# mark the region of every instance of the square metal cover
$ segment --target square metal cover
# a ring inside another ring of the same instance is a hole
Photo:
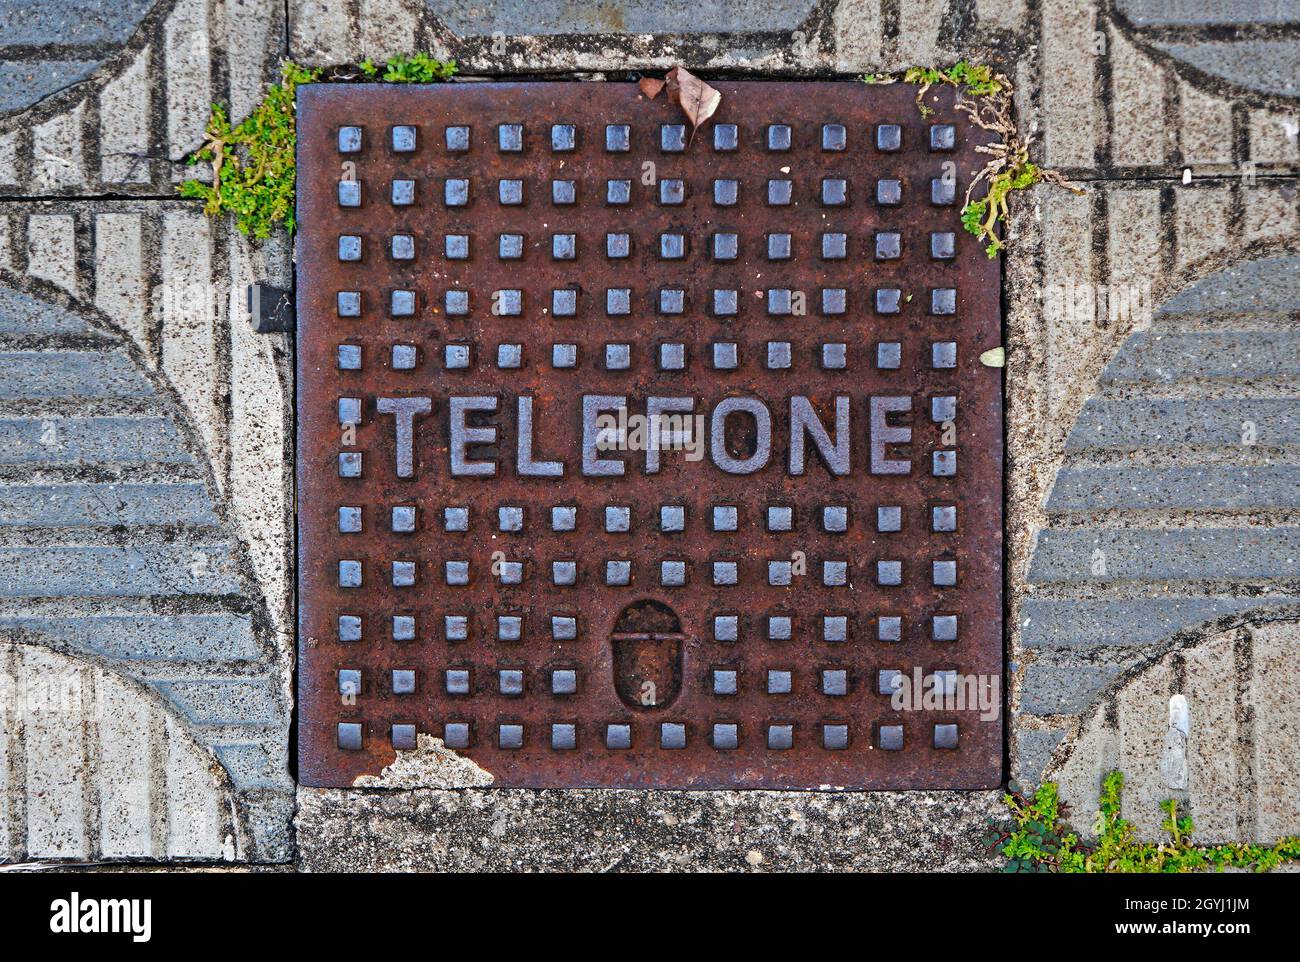
[[[1001,373],[977,360],[1000,341],[999,267],[959,225],[960,202],[986,139],[939,89],[923,119],[910,86],[831,82],[725,82],[720,110],[694,136],[666,95],[650,101],[631,83],[485,83],[411,87],[312,85],[299,88],[298,400],[301,782],[317,786],[350,786],[429,734],[476,761],[501,785],[714,788],[981,788],[1001,779],[1000,699],[980,709],[973,685],[1001,679]]]

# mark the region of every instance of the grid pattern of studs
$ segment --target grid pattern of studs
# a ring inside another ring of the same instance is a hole
[[[301,216],[300,328],[303,778],[309,784],[345,784],[427,733],[472,756],[508,785],[977,787],[1000,777],[1000,727],[970,712],[896,712],[889,698],[904,673],[1000,674],[1000,405],[996,375],[977,365],[978,352],[998,343],[997,271],[959,225],[957,200],[976,161],[967,127],[942,92],[925,120],[907,95],[859,84],[723,84],[723,110],[694,137],[665,107],[618,85],[480,85],[360,95],[359,88],[312,88],[302,105],[300,173],[310,200]],[[581,453],[583,396],[626,397],[629,414],[645,414],[647,396],[687,398],[704,421],[702,461],[678,451],[601,453],[624,463],[619,476],[584,476]],[[623,611],[646,598],[665,604],[679,619],[678,686],[654,706],[629,705],[617,692],[613,636]],[[756,437],[744,415],[712,423],[718,402],[734,396],[757,399],[770,414],[770,457],[754,473],[724,473],[718,462],[752,455]],[[850,413],[848,472],[836,474],[803,422],[834,428],[840,397]],[[452,468],[451,397],[465,398],[470,464]],[[530,420],[533,461],[563,464],[561,477],[518,474],[520,423]],[[397,437],[405,408],[413,440],[404,466]]]

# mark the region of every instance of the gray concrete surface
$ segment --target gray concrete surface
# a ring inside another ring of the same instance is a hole
[[[453,4],[418,0],[174,0],[36,4],[0,0],[0,500],[0,672],[8,724],[0,741],[0,859],[282,860],[313,870],[358,868],[811,869],[988,867],[977,840],[994,795],[434,791],[296,792],[287,767],[292,647],[291,345],[287,337],[251,335],[240,292],[251,278],[290,281],[285,238],[255,246],[171,196],[216,99],[245,115],[285,55],[322,66],[420,50],[458,59],[464,75],[618,77],[682,63],[702,73],[844,77],[966,57],[998,63],[1015,78],[1020,125],[1035,136],[1035,156],[1088,186],[1084,197],[1043,186],[1015,200],[1006,269],[1009,770],[1027,782],[1057,776],[1077,812],[1087,811],[1105,768],[1122,766],[1134,787],[1126,811],[1149,833],[1158,799],[1182,792],[1208,838],[1252,839],[1299,831],[1294,650],[1300,599],[1293,534],[1300,522],[1295,259],[1300,253],[1300,106],[1294,84],[1299,14],[1295,0],[807,0],[761,4],[610,2]],[[1167,783],[1168,705],[1175,694],[1190,700],[1186,788]],[[58,681],[55,698],[13,699],[43,675]]]

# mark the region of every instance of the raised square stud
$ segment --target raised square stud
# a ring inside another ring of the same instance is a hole
[[[901,256],[901,235],[897,232],[880,232],[875,234],[875,256],[877,260],[896,259]]]
[[[471,143],[471,130],[469,126],[458,125],[446,127],[444,134],[446,148],[449,152],[458,153],[469,151]]]
[[[362,259],[362,241],[360,235],[339,235],[338,240],[338,261],[343,262],[356,262]]]
[[[361,207],[361,182],[356,180],[340,180],[338,184],[338,204],[342,207]]]
[[[608,750],[623,750],[631,748],[631,726],[626,724],[608,724],[605,730],[605,745]]]
[[[782,725],[770,725],[767,730],[767,746],[769,750],[787,750],[793,747],[793,726],[788,724]]]
[[[735,369],[738,365],[738,345],[730,342],[712,344],[712,367],[719,370],[728,370]]]
[[[716,669],[711,672],[713,695],[722,696],[732,696],[737,694],[737,671],[733,669]]]
[[[713,129],[713,146],[716,151],[733,151],[737,149],[739,144],[738,127],[734,124],[716,124]]]
[[[391,682],[392,690],[395,695],[405,695],[414,694],[416,689],[416,671],[408,669],[394,669],[391,674]]]
[[[632,584],[632,562],[625,562],[625,560],[615,560],[615,562],[604,562],[604,584],[619,587]]]
[[[902,582],[902,562],[895,560],[882,560],[877,562],[877,584],[884,586],[899,586]]]
[[[936,532],[951,532],[957,529],[957,507],[950,505],[932,507],[932,530]]]
[[[339,749],[346,751],[358,751],[362,749],[363,745],[362,725],[358,723],[337,723],[336,743]]]
[[[611,259],[618,259],[627,258],[630,254],[631,241],[629,235],[625,233],[607,233],[606,238],[606,256]]]
[[[391,530],[396,533],[407,533],[414,532],[416,528],[416,508],[412,506],[394,506],[391,511]]]
[[[558,369],[568,369],[576,367],[578,360],[578,345],[569,343],[560,343],[552,345],[552,366]]]
[[[470,190],[469,180],[461,178],[448,178],[444,184],[444,204],[449,207],[459,207],[468,205]]]
[[[672,153],[681,152],[686,149],[687,137],[686,126],[681,124],[663,124],[660,128],[660,146],[662,151]]]
[[[876,186],[876,199],[878,204],[882,206],[895,206],[902,203],[902,186],[900,181],[895,179],[879,179]]]
[[[736,561],[713,561],[712,566],[712,583],[716,586],[729,586],[738,584],[738,566]]]
[[[501,694],[511,696],[518,696],[523,694],[524,688],[524,675],[522,670],[516,669],[500,669],[498,673],[498,687]]]
[[[734,179],[722,178],[713,180],[713,200],[716,205],[723,206],[734,206],[738,200],[739,182]]]
[[[524,235],[509,233],[501,233],[498,238],[498,258],[502,260],[513,260],[522,258],[524,253]]]
[[[770,370],[781,370],[790,368],[792,361],[791,346],[789,342],[781,341],[771,341],[767,345],[766,367]]]
[[[738,509],[734,506],[714,506],[711,515],[711,526],[714,531],[725,532],[733,532],[737,530],[738,524]]]
[[[843,615],[831,615],[822,617],[822,636],[824,642],[837,643],[846,642],[848,635],[848,617]]]
[[[631,366],[631,348],[629,344],[605,344],[605,368],[612,371],[621,370],[628,370]]]
[[[957,562],[953,560],[938,560],[933,562],[932,569],[932,581],[935,586],[946,587],[956,586],[957,580]]]
[[[938,206],[949,206],[954,204],[956,199],[956,183],[954,179],[948,178],[933,178],[930,183],[930,193],[931,203]]]
[[[890,751],[899,751],[903,749],[904,743],[904,730],[902,725],[880,725],[877,744],[881,750]]]
[[[662,505],[660,509],[660,530],[664,532],[679,532],[685,530],[686,518],[686,508],[681,505]]]
[[[884,533],[897,532],[901,530],[902,522],[902,506],[877,506],[877,531]]]
[[[354,697],[361,694],[361,671],[354,669],[340,669],[338,673],[338,692],[341,697]]]
[[[766,513],[766,523],[768,531],[779,532],[784,532],[793,530],[793,508],[788,506],[768,506]]]
[[[629,531],[631,526],[631,509],[627,506],[606,506],[604,516],[604,523],[606,532],[616,532],[621,533]]]
[[[956,143],[956,133],[955,126],[950,124],[932,124],[929,130],[929,146],[931,151],[951,151],[955,149]]]
[[[571,233],[557,233],[552,235],[552,258],[558,260],[573,260],[576,256],[576,235]]]
[[[767,694],[789,694],[792,687],[792,681],[790,681],[790,673],[783,668],[770,668],[767,673]]]
[[[450,344],[445,346],[444,353],[444,361],[446,369],[467,369],[470,365],[470,352],[469,345],[461,344]]]
[[[576,748],[576,726],[571,723],[553,723],[551,727],[551,749],[556,750],[571,750]]]
[[[888,616],[882,615],[877,620],[877,640],[888,642],[897,642],[901,640],[902,632],[902,619],[898,616]]]
[[[846,180],[841,178],[823,178],[821,186],[821,201],[824,206],[841,206],[848,203],[848,185]]]
[[[957,367],[957,342],[945,341],[932,344],[931,355],[931,366],[936,369],[951,369]]]
[[[391,585],[398,587],[408,587],[415,584],[417,567],[414,561],[393,561],[391,568]]]
[[[941,288],[931,291],[931,314],[938,316],[952,315],[956,313],[956,289]]]
[[[361,348],[357,345],[346,345],[338,345],[336,357],[339,370],[360,370],[362,362]]]
[[[932,629],[931,636],[934,641],[950,642],[958,640],[958,616],[954,614],[948,615],[937,615],[932,618]]]
[[[717,316],[733,316],[737,314],[739,301],[738,290],[714,289],[712,295],[713,314]]]
[[[684,203],[685,197],[685,180],[668,178],[659,180],[659,202],[664,205],[679,205]]]
[[[786,151],[790,149],[792,144],[792,134],[790,126],[785,124],[772,124],[767,127],[766,134],[766,146],[769,151]]]
[[[605,148],[607,152],[626,152],[630,150],[630,126],[622,124],[610,124],[605,127]]]
[[[411,290],[396,290],[391,293],[390,300],[390,314],[394,317],[409,317],[414,315],[416,311],[416,293]]]
[[[575,125],[567,124],[552,124],[551,129],[551,150],[559,152],[571,151],[576,148],[577,134]]]
[[[772,206],[785,206],[791,204],[793,191],[793,181],[786,179],[769,179],[767,183],[767,203]]]
[[[736,642],[739,637],[739,618],[735,615],[718,615],[713,618],[713,631],[714,641],[728,643]]]
[[[416,620],[414,616],[404,615],[392,617],[391,630],[393,642],[404,642],[416,640]]]
[[[522,724],[508,723],[498,725],[498,745],[500,749],[513,750],[522,748],[524,739],[524,730]]]
[[[563,560],[561,561],[552,561],[552,582],[558,586],[571,586],[577,583],[577,562],[572,560]]]
[[[554,506],[551,510],[551,526],[553,531],[562,532],[575,530],[576,524],[577,508],[573,506]]]
[[[791,235],[787,233],[770,233],[767,237],[767,259],[772,260],[782,260],[791,258],[792,249]]]
[[[685,358],[685,345],[678,343],[671,344],[660,344],[659,349],[659,366],[661,370],[682,370],[686,367]]]
[[[362,566],[360,560],[341,560],[338,564],[338,585],[342,588],[360,588],[362,584]]]
[[[498,530],[504,532],[518,532],[523,530],[524,524],[524,511],[522,507],[514,506],[504,506],[498,508]]]
[[[951,477],[957,474],[957,452],[953,450],[939,450],[932,453],[932,475],[936,477]]]
[[[568,695],[575,694],[577,690],[577,672],[573,669],[566,668],[551,670],[551,694],[556,695]]]
[[[792,637],[792,619],[788,616],[769,616],[767,620],[767,630],[768,640],[775,641],[789,641]]]
[[[823,724],[822,729],[822,744],[824,749],[831,750],[842,750],[848,748],[848,726],[844,724]]]
[[[827,370],[841,370],[847,366],[847,345],[843,343],[826,343],[821,346],[821,366]]]
[[[680,723],[665,722],[660,724],[660,749],[677,750],[686,748],[686,729],[684,724]]]
[[[895,152],[901,150],[902,138],[902,127],[896,124],[881,124],[877,126],[875,139],[877,150],[885,152]]]
[[[444,725],[444,732],[443,739],[445,747],[453,749],[464,749],[470,747],[470,727],[468,723],[460,722],[449,722]]]
[[[521,152],[524,147],[524,130],[522,124],[510,123],[498,124],[497,130],[498,134],[498,149],[503,152]]]
[[[902,290],[895,288],[881,288],[876,290],[874,299],[876,312],[882,314],[895,314],[900,311],[902,302]]]
[[[358,126],[341,126],[338,131],[337,140],[337,148],[339,153],[359,153],[362,148],[362,128]]]
[[[663,587],[680,587],[686,585],[686,562],[679,560],[666,560],[661,562],[660,569],[660,582]]]
[[[792,562],[788,560],[768,560],[767,565],[767,583],[772,586],[783,587],[792,585]]]
[[[931,257],[937,259],[953,259],[956,255],[956,234],[952,232],[931,232],[930,237],[930,249]]]
[[[524,204],[524,194],[523,181],[516,179],[503,179],[498,182],[498,197],[500,205],[513,206]]]
[[[848,690],[847,673],[846,669],[828,669],[821,672],[822,683],[822,694],[835,697],[846,695]]]
[[[822,258],[828,260],[844,259],[847,255],[847,235],[843,233],[822,233],[821,238],[821,244]]]
[[[557,642],[577,640],[577,618],[570,616],[553,615],[550,620],[552,639]]]
[[[552,203],[556,205],[571,205],[576,203],[577,199],[576,183],[571,180],[554,179],[551,185]]]
[[[417,146],[417,128],[412,125],[396,125],[391,130],[390,142],[393,152],[405,153],[414,152]]]
[[[411,370],[415,369],[417,354],[415,346],[411,344],[393,344],[393,354],[391,354],[391,362],[394,370]]]
[[[606,183],[606,203],[612,205],[624,205],[629,203],[631,198],[631,181],[626,179],[609,179]]]
[[[716,723],[712,726],[711,737],[712,747],[716,750],[735,750],[738,746],[738,726],[734,723]]]
[[[822,564],[822,585],[828,587],[841,587],[848,585],[848,562],[843,560],[825,560]]]
[[[685,309],[685,291],[680,289],[664,289],[659,292],[659,313],[667,315],[675,315],[683,313]]]
[[[822,149],[828,151],[842,151],[846,149],[847,140],[846,127],[842,124],[823,124],[821,136]]]
[[[417,746],[417,730],[415,724],[403,723],[392,724],[390,733],[392,747],[397,750],[414,750]]]
[[[415,181],[410,179],[394,179],[391,184],[390,193],[390,201],[395,206],[408,206],[414,204],[415,198]]]
[[[957,398],[953,396],[936,396],[931,399],[931,418],[932,422],[941,424],[955,420],[957,415]]]
[[[341,291],[336,294],[336,309],[340,317],[358,317],[361,313],[361,293],[354,291]]]
[[[843,533],[847,531],[849,520],[849,510],[847,506],[827,506],[822,508],[822,528],[829,533]]]
[[[935,724],[933,732],[933,745],[935,749],[946,750],[954,750],[958,748],[959,733],[957,724]]]
[[[338,509],[338,532],[343,533],[359,533],[362,529],[362,521],[361,508],[353,506],[343,506]]]
[[[464,532],[469,530],[469,508],[462,506],[444,507],[443,516],[444,531],[451,532]]]
[[[735,260],[738,255],[738,235],[730,232],[720,232],[714,234],[712,238],[712,256],[714,260]]]

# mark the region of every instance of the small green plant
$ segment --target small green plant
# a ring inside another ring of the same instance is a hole
[[[259,238],[267,238],[272,228],[282,221],[291,233],[294,227],[296,125],[294,111],[296,86],[316,80],[320,71],[308,70],[288,61],[282,67],[282,82],[271,86],[262,102],[239,124],[232,126],[226,108],[220,104],[213,105],[204,145],[188,158],[191,164],[206,162],[212,167],[212,184],[190,179],[179,185],[180,196],[204,200],[204,212],[211,217],[231,213],[240,232]]]
[[[418,52],[408,57],[400,55],[390,58],[382,68],[368,59],[362,62],[358,67],[366,77],[392,83],[428,83],[448,80],[456,73],[457,67],[455,60],[443,61]]]
[[[923,103],[923,97],[930,87],[939,84],[950,84],[956,86],[968,97],[991,97],[1010,90],[1010,85],[1005,77],[996,73],[989,65],[973,64],[965,60],[960,60],[947,69],[919,67],[913,67],[904,72],[903,81],[920,85],[915,101],[923,117],[933,116],[934,111]]]
[[[204,144],[187,159],[189,164],[208,163],[212,168],[211,184],[191,178],[178,185],[182,197],[203,200],[205,212],[210,218],[230,214],[241,233],[264,240],[279,223],[291,233],[295,230],[296,146],[295,98],[297,86],[322,80],[356,80],[356,72],[307,69],[287,60],[282,66],[282,81],[270,87],[261,103],[241,122],[232,126],[225,105],[213,104]],[[381,67],[368,60],[358,66],[362,77],[397,83],[426,83],[447,80],[457,71],[455,61],[440,61],[422,53],[391,58]]]
[[[1009,79],[989,66],[961,60],[947,68],[913,67],[903,72],[901,81],[917,85],[916,104],[923,118],[935,113],[923,100],[932,86],[946,84],[957,88],[956,109],[966,113],[974,125],[997,134],[1001,140],[990,144],[976,146],[975,151],[991,156],[984,167],[975,173],[967,189],[961,213],[962,228],[983,241],[986,254],[992,259],[1006,247],[1006,240],[998,231],[1009,215],[1008,196],[1042,182],[1052,183],[1078,193],[1082,191],[1069,185],[1059,173],[1033,164],[1029,158],[1030,135],[1020,135],[1012,117],[1013,87]],[[866,74],[861,79],[867,83],[886,83],[899,79],[880,74]],[[981,184],[985,184],[984,195],[977,198],[974,193]]]
[[[1062,808],[1056,783],[1045,783],[1027,797],[1014,784],[1004,800],[1010,812],[1010,823],[991,822],[990,845],[1006,859],[1005,872],[1110,873],[1179,873],[1233,867],[1265,872],[1283,863],[1300,860],[1300,837],[1286,837],[1271,846],[1238,843],[1204,846],[1194,844],[1191,838],[1194,828],[1191,817],[1179,815],[1177,802],[1171,799],[1160,804],[1165,816],[1162,827],[1169,837],[1166,842],[1143,842],[1136,839],[1132,825],[1122,817],[1123,774],[1115,770],[1104,776],[1095,828],[1096,838],[1087,843],[1061,821]]]

